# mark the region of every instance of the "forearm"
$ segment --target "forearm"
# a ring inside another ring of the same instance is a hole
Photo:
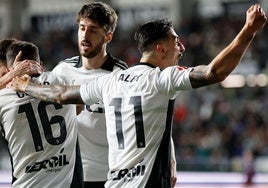
[[[260,30],[265,24],[267,19],[264,12],[258,3],[250,7],[247,11],[246,22],[241,30],[230,44],[224,49],[206,66],[199,66],[195,67],[190,74],[190,80],[193,88],[197,88],[203,86],[216,83],[222,81],[233,71],[240,61],[253,39],[256,34],[256,32]]]
[[[5,88],[7,84],[11,81],[14,76],[15,75],[11,72],[7,72],[4,76],[0,78],[0,89],[1,89]]]
[[[26,93],[34,97],[42,100],[47,102],[51,102],[61,104],[83,104],[83,102],[80,96],[80,94],[79,90],[80,86],[70,86],[50,85],[40,85],[29,82],[27,86],[25,88],[25,93]]]
[[[248,31],[246,27],[243,27],[243,28],[231,43],[218,54],[211,62],[211,63],[206,66],[204,65],[196,66],[190,74],[191,83],[193,88],[196,88],[216,83],[223,81],[236,67],[239,63],[244,54],[251,43],[256,33]]]
[[[255,32],[252,32],[245,26],[230,44],[218,54],[208,66],[208,71],[211,77],[211,83],[214,83],[222,81],[234,70],[241,60],[244,54],[251,43],[255,35]]]

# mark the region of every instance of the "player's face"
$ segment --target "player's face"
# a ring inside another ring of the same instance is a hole
[[[106,46],[105,46],[107,42],[105,41],[106,35],[105,29],[101,27],[96,23],[89,19],[84,18],[80,20],[79,24],[78,33],[78,44],[80,55],[81,55],[87,58],[91,58],[94,57],[102,51],[105,50]]]
[[[181,59],[185,50],[185,48],[183,44],[181,42],[179,37],[174,30],[175,29],[171,29],[169,34],[168,45],[169,51],[168,49],[169,54],[168,57],[170,60],[170,66],[175,65],[177,65],[179,60]]]
[[[6,74],[7,73],[7,69],[6,66],[1,63],[0,64],[0,78]]]

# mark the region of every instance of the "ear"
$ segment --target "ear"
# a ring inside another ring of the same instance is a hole
[[[156,46],[156,51],[160,53],[165,53],[165,49],[162,43],[157,43]]]
[[[108,32],[105,37],[105,42],[108,43],[112,40],[113,34],[112,32]]]

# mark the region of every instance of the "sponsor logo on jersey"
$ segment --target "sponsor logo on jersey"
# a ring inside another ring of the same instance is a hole
[[[144,165],[138,165],[129,169],[122,169],[115,171],[111,171],[111,173],[109,175],[108,180],[111,181],[122,180],[123,178],[124,182],[127,182],[132,181],[135,177],[139,176],[143,176],[145,174],[146,166]]]
[[[131,82],[137,81],[135,82],[139,81],[138,80],[142,75],[143,74],[137,75],[123,74],[122,73],[119,77],[118,81]]]
[[[64,154],[59,154],[61,155],[53,156],[49,159],[46,159],[42,161],[34,163],[34,164],[27,166],[26,167],[25,171],[26,173],[30,173],[40,171],[45,169],[48,172],[56,172],[62,170],[58,167],[66,166],[64,165],[69,165],[69,162],[66,155]],[[62,153],[64,149],[64,148],[59,152]]]

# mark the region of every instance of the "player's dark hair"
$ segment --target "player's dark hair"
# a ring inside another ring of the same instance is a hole
[[[88,4],[83,6],[78,13],[77,18],[77,22],[79,23],[81,19],[85,18],[90,19],[97,23],[99,26],[103,27],[106,32],[114,32],[117,24],[118,17],[115,11],[112,7],[107,4],[100,2],[92,2]]]
[[[8,67],[11,67],[13,64],[16,57],[20,51],[22,52],[22,56],[20,60],[22,60],[21,61],[26,59],[33,60],[39,62],[40,62],[39,50],[37,46],[30,42],[22,41],[16,41],[11,44],[7,50],[6,57]]]
[[[161,18],[146,23],[137,28],[136,33],[135,31],[134,39],[136,42],[137,46],[141,53],[147,50],[150,45],[162,39],[168,38],[168,34],[171,28],[173,28],[172,22],[170,21],[166,18]]]
[[[6,39],[2,39],[0,42],[0,63],[4,63],[2,64],[6,65],[6,55],[8,47],[14,42],[18,40],[14,38],[4,38]]]

